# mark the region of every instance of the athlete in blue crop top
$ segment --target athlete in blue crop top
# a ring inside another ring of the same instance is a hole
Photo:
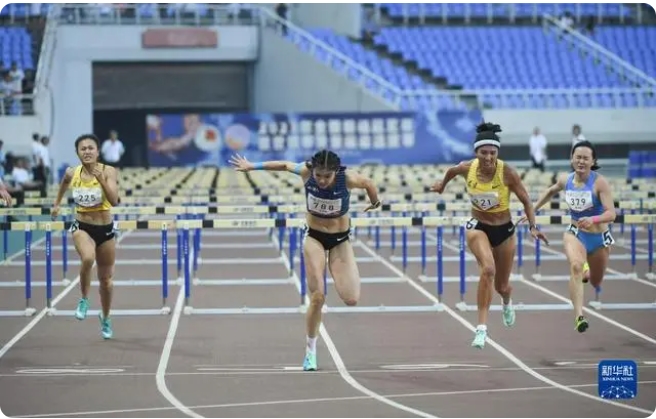
[[[229,160],[236,170],[245,172],[253,170],[286,171],[300,175],[304,183],[307,204],[306,229],[307,238],[304,242],[304,255],[310,304],[307,311],[307,346],[303,369],[313,371],[317,370],[316,349],[316,342],[321,319],[325,295],[323,281],[326,262],[326,253],[328,253],[329,269],[335,284],[336,291],[344,303],[351,306],[357,304],[360,294],[360,279],[353,249],[349,241],[350,229],[350,218],[348,214],[350,203],[350,190],[356,188],[366,190],[371,203],[364,211],[375,209],[381,205],[376,187],[372,180],[357,173],[345,169],[336,153],[326,150],[322,150],[314,155],[309,162],[297,163],[285,161],[272,161],[252,163],[238,154]]]
[[[556,194],[564,190],[566,202],[568,206],[572,223],[567,227],[563,240],[565,252],[570,265],[570,276],[569,290],[575,313],[575,328],[580,332],[584,332],[588,327],[588,322],[582,313],[584,292],[583,285],[583,265],[587,261],[590,271],[590,282],[595,288],[601,284],[608,264],[610,248],[614,241],[609,229],[609,223],[613,222],[616,216],[611,188],[606,179],[595,171],[598,169],[596,152],[591,142],[583,141],[576,144],[571,151],[571,162],[574,172],[563,176],[542,195],[534,207],[536,212]]]

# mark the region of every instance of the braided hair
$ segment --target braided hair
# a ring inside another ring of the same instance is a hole
[[[502,132],[500,125],[489,122],[483,122],[477,126],[476,130],[477,134],[474,143],[474,148],[475,152],[479,147],[486,145],[493,145],[499,149],[501,145],[499,136],[497,134],[498,132]]]
[[[339,156],[335,153],[331,151],[324,149],[314,154],[310,160],[306,162],[306,167],[311,170],[316,169],[331,171],[337,171],[341,166],[341,160]]]
[[[592,143],[589,141],[585,140],[577,143],[572,147],[571,153],[571,157],[573,157],[575,150],[580,147],[585,147],[590,149],[592,153],[592,157],[594,162],[591,168],[592,172],[600,169],[600,167],[597,163],[597,159],[596,150]],[[573,163],[572,165],[572,170],[574,170]]]

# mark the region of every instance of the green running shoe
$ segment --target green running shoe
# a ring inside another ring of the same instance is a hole
[[[484,330],[477,329],[475,333],[475,337],[473,341],[472,342],[471,346],[476,348],[481,349],[485,346],[485,341],[487,336],[487,332],[488,331]]]
[[[307,351],[306,354],[303,365],[303,370],[306,371],[316,371],[317,367],[316,352]]]
[[[83,320],[86,318],[88,309],[89,309],[89,303],[87,298],[80,298],[79,302],[75,311],[75,318],[79,320]]]
[[[101,334],[104,339],[111,339],[113,335],[113,332],[110,318],[103,318],[102,313],[101,311],[99,314],[99,318],[101,326]]]
[[[589,326],[587,319],[583,316],[579,316],[575,321],[575,328],[578,332],[582,333],[586,331]]]
[[[504,306],[502,311],[503,321],[505,326],[509,327],[514,325],[516,316],[515,311],[512,305],[507,305],[509,306]]]

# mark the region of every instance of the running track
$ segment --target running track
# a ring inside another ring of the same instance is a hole
[[[454,310],[459,297],[458,283],[446,283],[445,294],[446,311],[419,313],[327,313],[318,347],[319,371],[311,374],[298,371],[304,352],[304,317],[300,315],[181,315],[183,288],[173,284],[169,289],[170,316],[114,317],[115,339],[103,342],[95,315],[80,323],[71,317],[48,317],[38,311],[34,318],[0,318],[0,407],[6,416],[79,417],[394,417],[432,416],[475,417],[646,417],[655,409],[656,394],[656,324],[653,310],[588,312],[592,327],[584,334],[575,333],[571,311],[519,311],[514,328],[504,328],[498,311],[490,314],[490,342],[483,351],[470,348],[476,313]],[[204,259],[277,258],[276,234],[271,238],[262,230],[249,230],[249,236],[225,236],[232,232],[203,230],[199,279],[289,278],[284,259],[265,264],[203,264]],[[301,300],[295,283],[283,285],[196,285],[191,292],[192,307],[296,307]],[[115,279],[160,279],[159,231],[122,232]],[[410,281],[363,285],[360,306],[399,305],[434,305],[436,284],[419,281],[419,263],[412,263],[407,273]],[[634,359],[639,367],[638,398],[611,405],[597,398],[597,364],[601,359]],[[364,230],[354,240],[357,257],[381,256],[377,261],[360,264],[361,277],[400,277],[401,262],[395,262],[387,245],[376,253]],[[567,282],[537,282],[514,280],[514,303],[558,303],[567,302]],[[656,302],[656,282],[624,280],[604,283],[603,302]],[[161,308],[161,288],[156,286],[116,286],[114,308]],[[74,310],[79,293],[76,280],[68,287],[54,287],[56,308]],[[23,288],[3,288],[0,295],[1,310],[24,308]],[[1,267],[3,281],[23,279],[22,254],[17,254],[12,265]],[[457,237],[446,230],[444,256],[457,256]],[[564,261],[544,261],[543,273],[564,274]],[[169,278],[176,278],[174,238],[169,240]],[[533,272],[533,247],[525,242],[526,278]],[[631,272],[630,260],[613,260],[610,267],[621,272]],[[34,306],[43,307],[45,288],[34,288]],[[329,283],[327,305],[343,307]],[[445,262],[445,275],[458,275],[458,262]],[[33,261],[45,260],[42,242],[33,249]],[[475,305],[475,283],[468,283],[467,303]],[[53,241],[55,261],[62,257],[58,234]],[[35,266],[33,280],[44,280],[44,266]],[[638,260],[638,276],[644,279],[647,260]],[[91,309],[100,308],[94,280]],[[427,275],[436,276],[435,263],[429,262]],[[261,244],[259,249],[239,249],[242,244]],[[467,274],[476,274],[474,262],[467,262]],[[616,245],[614,255],[627,254],[629,250]],[[418,230],[410,230],[409,240],[419,240]],[[60,265],[53,266],[56,281],[61,279]],[[144,264],[120,265],[128,260],[144,260]],[[390,241],[389,232],[381,232],[381,241]],[[419,247],[410,247],[409,255],[419,255]],[[593,298],[592,287],[586,288],[586,300]],[[560,233],[551,232],[550,239],[560,240]],[[72,246],[69,261],[77,263]],[[72,280],[78,266],[69,267]],[[550,248],[556,253],[563,249],[556,244]],[[637,239],[645,241],[646,233],[640,232]]]

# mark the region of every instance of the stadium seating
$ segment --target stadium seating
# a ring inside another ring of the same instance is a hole
[[[650,76],[656,77],[656,27],[650,26],[601,26],[595,29],[594,40],[612,52],[641,70]]]
[[[0,55],[4,68],[9,68],[12,62],[16,61],[23,70],[31,70],[35,68],[32,55],[33,52],[32,37],[25,27],[0,27]]]
[[[545,35],[540,27],[512,26],[456,27],[390,27],[384,28],[375,36],[374,43],[379,46],[386,46],[389,52],[398,53],[407,61],[416,61],[420,69],[427,69],[436,77],[446,77],[449,84],[473,90],[496,89],[550,89],[631,88],[614,73],[607,72],[604,66],[594,63],[592,57],[582,57],[575,49],[571,49],[550,35]],[[405,90],[437,90],[435,86],[408,72],[405,68],[351,40],[328,29],[316,29],[310,32],[316,37],[394,85]],[[548,97],[529,93],[528,101],[519,92],[515,97],[486,94],[479,97],[488,107],[537,108],[588,107],[592,106],[607,107],[617,105],[627,107],[638,106],[638,96],[628,93],[594,93],[570,97],[565,94]],[[336,71],[341,71],[345,64],[331,59],[328,54],[317,49],[316,55],[319,60],[330,64]],[[441,108],[462,107],[462,105],[445,96],[440,98],[437,104]],[[656,98],[644,98],[645,106],[656,106]],[[298,46],[307,51],[311,50],[308,42],[300,41]],[[361,77],[356,73],[348,73],[349,78],[355,80]],[[643,41],[644,51],[648,51],[649,45]],[[419,99],[420,106],[426,103],[426,99]]]
[[[476,18],[487,18],[490,11],[495,18],[509,17],[513,3],[503,4],[493,4],[473,3],[468,5],[451,3],[446,4],[433,4],[427,3],[422,5],[417,3],[378,3],[392,18],[413,17],[423,16],[437,18],[445,17],[450,18],[461,18],[467,15]],[[548,14],[556,16],[568,11],[575,16],[579,13],[581,17],[589,16],[600,17],[629,17],[632,11],[622,4],[591,4],[583,3],[577,4],[573,3],[553,4],[529,4],[515,3],[515,17],[526,18]]]
[[[656,151],[629,151],[628,168],[628,178],[632,179],[641,178],[656,179]]]

